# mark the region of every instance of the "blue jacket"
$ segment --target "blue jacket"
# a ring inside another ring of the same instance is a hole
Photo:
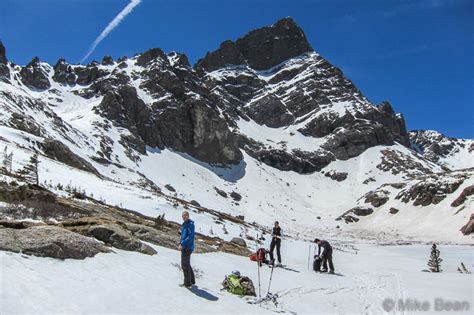
[[[194,248],[194,244],[195,232],[194,222],[192,220],[188,219],[187,221],[183,222],[181,229],[181,239],[180,243],[182,247],[187,249],[193,252]]]

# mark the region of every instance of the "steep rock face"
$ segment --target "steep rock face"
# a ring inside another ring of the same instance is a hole
[[[296,150],[289,152],[277,149],[271,150],[262,148],[257,150],[247,149],[248,154],[254,158],[266,164],[283,171],[294,171],[301,174],[308,174],[320,170],[335,160],[334,156],[323,151],[311,152],[307,152]]]
[[[231,122],[241,118],[245,120],[251,119],[259,124],[274,128],[299,126],[298,131],[305,136],[324,139],[321,148],[339,159],[345,160],[359,155],[370,147],[381,145],[392,145],[397,142],[405,146],[410,146],[403,116],[395,113],[392,107],[387,101],[377,106],[372,105],[342,72],[312,50],[301,31],[291,19],[284,19],[271,26],[253,31],[235,42],[225,40],[219,49],[209,54],[197,63],[196,68],[215,97],[220,100],[216,103]],[[266,63],[273,56],[271,47],[278,47],[288,45],[285,49],[288,58]],[[249,58],[255,51],[259,52],[255,59]],[[265,158],[266,163],[272,160]],[[265,52],[261,50],[265,46]]]
[[[136,89],[130,86],[123,86],[114,91],[107,92],[99,105],[95,108],[96,112],[102,115],[121,127],[126,128],[133,134],[138,135],[144,142],[153,147],[157,147],[164,148],[159,132],[155,125],[150,108],[138,97]],[[141,144],[139,152],[145,154],[145,147]]]
[[[241,160],[242,154],[234,143],[233,135],[228,128],[225,120],[221,118],[217,112],[202,102],[186,100],[174,103],[175,106],[167,106],[163,108],[158,104],[149,108],[138,96],[135,88],[128,86],[124,86],[113,92],[108,92],[95,110],[120,126],[126,128],[133,134],[137,135],[149,146],[163,148],[168,147],[186,153],[202,161],[215,164],[236,164]],[[139,145],[141,153],[145,153],[145,145]]]
[[[0,64],[7,64],[8,58],[7,60],[6,54],[6,50],[2,42],[0,40]]]
[[[175,109],[171,108],[167,108],[160,114],[158,123],[164,144],[176,150],[188,153],[199,160],[214,164],[237,164],[242,158],[242,154],[235,144],[234,136],[229,129],[224,119],[220,117],[218,112],[199,102],[186,102]]]
[[[6,56],[6,50],[2,42],[0,40],[0,80],[3,79],[9,79],[10,77],[10,72],[8,66],[7,67],[8,60]]]
[[[47,73],[41,65],[38,57],[34,57],[30,63],[21,69],[20,73],[23,84],[31,88],[42,90],[48,89],[51,85],[49,81]]]
[[[285,18],[268,27],[264,27],[253,31],[249,33],[235,42],[229,41],[223,42],[218,50],[207,54],[206,57],[198,61],[196,68],[208,71],[212,71],[227,65],[236,65],[247,64],[252,68],[258,70],[263,70],[268,69],[290,58],[298,56],[306,52],[313,50],[308,42],[304,33],[300,27],[290,18]]]

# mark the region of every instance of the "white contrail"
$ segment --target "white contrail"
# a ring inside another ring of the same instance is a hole
[[[93,52],[97,46],[114,28],[118,26],[123,19],[129,14],[130,14],[137,5],[141,3],[141,0],[131,0],[129,4],[113,19],[101,33],[95,40],[92,44],[89,50],[85,56],[81,59],[80,63],[84,63],[82,62],[87,59]]]

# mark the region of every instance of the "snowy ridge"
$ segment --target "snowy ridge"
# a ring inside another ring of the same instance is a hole
[[[473,166],[474,160],[474,140],[470,139],[460,139],[448,137],[436,131],[430,130],[410,131],[410,137],[413,147],[427,158],[452,170],[470,168]]]

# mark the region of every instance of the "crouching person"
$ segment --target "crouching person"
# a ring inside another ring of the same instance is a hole
[[[320,266],[322,267],[321,272],[328,272],[328,263],[329,265],[329,273],[334,274],[334,268],[332,256],[333,250],[331,245],[327,241],[318,239],[317,238],[313,241],[318,245],[318,254],[315,258],[315,263],[317,264],[316,260],[320,259]],[[318,266],[313,266],[316,267]]]
[[[231,275],[226,276],[226,277],[222,283],[224,289],[233,294],[244,296],[245,295],[252,296],[256,296],[255,289],[253,283],[250,278],[241,275],[239,271],[233,271]]]

